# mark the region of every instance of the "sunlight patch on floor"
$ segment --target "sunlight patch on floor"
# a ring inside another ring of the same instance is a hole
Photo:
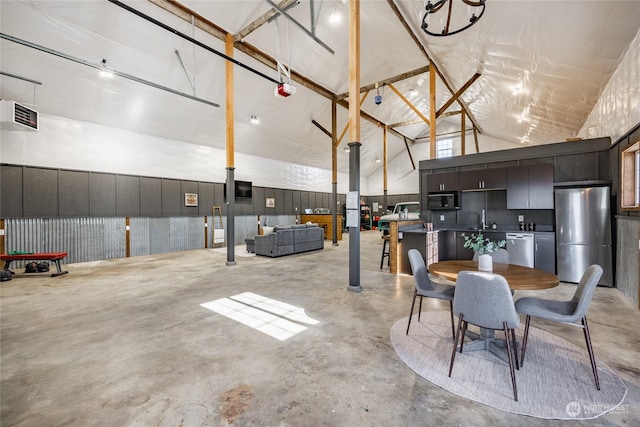
[[[307,329],[307,327],[300,324],[317,325],[318,321],[307,316],[302,308],[250,292],[246,292],[237,295],[204,303],[201,306],[259,331],[279,340],[284,341]]]

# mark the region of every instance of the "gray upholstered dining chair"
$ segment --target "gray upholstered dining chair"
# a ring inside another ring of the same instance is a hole
[[[454,297],[455,286],[451,285],[435,283],[430,280],[426,266],[421,254],[417,249],[409,249],[408,255],[415,285],[413,300],[411,307],[406,334],[408,335],[414,309],[416,298],[420,297],[418,317],[419,322],[420,318],[423,297],[439,299],[444,300],[448,300],[450,304],[452,336],[454,336],[454,324],[452,310],[452,301]]]
[[[460,353],[463,349],[465,334],[469,323],[486,329],[503,330],[505,335],[506,347],[513,389],[514,400],[518,402],[514,364],[515,369],[519,369],[515,333],[520,324],[519,317],[516,312],[510,288],[505,278],[500,275],[486,272],[474,271],[460,271],[456,283],[456,290],[453,302],[453,312],[459,319],[454,340],[449,371],[449,378],[452,373],[458,342],[460,342]]]
[[[522,353],[521,366],[523,362],[526,349],[531,316],[547,320],[576,325],[577,320],[581,322],[597,390],[600,390],[599,380],[586,315],[596,287],[603,273],[602,266],[595,264],[588,267],[583,275],[571,300],[567,301],[548,300],[534,297],[524,297],[515,302],[516,312],[526,315],[524,335],[522,345]]]
[[[497,250],[488,254],[493,258],[493,262],[500,263],[509,264],[509,254],[506,249],[501,248]],[[477,261],[478,259],[478,253],[474,251],[473,260],[473,261]]]

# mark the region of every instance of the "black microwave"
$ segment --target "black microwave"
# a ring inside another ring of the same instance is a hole
[[[454,192],[455,193],[431,193],[427,195],[428,201],[427,199],[428,204],[427,208],[430,210],[452,210],[460,208],[458,200],[458,193]]]

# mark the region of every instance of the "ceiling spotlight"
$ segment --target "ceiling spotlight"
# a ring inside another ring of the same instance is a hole
[[[376,163],[380,163],[381,161],[381,159],[377,156],[376,155],[375,161]]]
[[[345,146],[344,148],[344,152],[347,153],[351,152],[350,151],[350,150],[349,146]]]
[[[341,20],[341,16],[339,12],[334,8],[329,14],[329,21],[334,24],[339,23]]]
[[[425,15],[422,20],[421,28],[426,34],[434,36],[446,36],[456,34],[470,27],[478,21],[484,13],[486,0],[463,0],[459,3],[452,0],[436,0],[427,2]]]
[[[107,67],[107,61],[106,59],[102,59],[102,65],[103,69],[100,72],[100,76],[104,78],[110,78],[114,77],[114,73],[110,70]]]
[[[409,95],[413,97],[417,96],[418,92],[418,90],[414,88],[413,88],[409,90]]]
[[[260,123],[260,120],[256,117],[258,116],[252,115],[250,118],[250,123],[256,125]]]
[[[419,86],[422,86],[423,85],[425,80],[424,77],[420,77],[420,79],[415,83]]]

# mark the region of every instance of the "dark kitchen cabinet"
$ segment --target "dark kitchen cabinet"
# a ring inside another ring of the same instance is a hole
[[[438,248],[439,252],[439,260],[443,261],[446,260],[455,260],[457,256],[456,251],[456,231],[449,230],[447,231],[440,231],[439,233],[438,240],[439,244]]]
[[[461,260],[469,260],[473,259],[473,250],[468,248],[464,247],[465,240],[463,234],[474,234],[471,232],[456,232],[456,259]]]
[[[551,232],[547,233],[536,232],[534,234],[535,250],[534,255],[534,267],[548,272],[556,275],[556,263],[555,234]]]
[[[553,165],[549,164],[512,167],[506,169],[507,187],[507,209],[554,209],[553,192]]]
[[[529,166],[529,195],[531,203],[530,204],[532,209],[554,209],[554,190],[553,185],[554,181],[553,172],[553,165],[548,164],[547,164]]]
[[[506,188],[506,168],[491,168],[489,169],[483,169],[460,172],[460,188],[462,191],[485,190],[489,190],[502,189]]]
[[[444,173],[434,173],[427,176],[427,192],[457,191],[460,189],[459,182],[459,176],[458,172],[446,172]]]

